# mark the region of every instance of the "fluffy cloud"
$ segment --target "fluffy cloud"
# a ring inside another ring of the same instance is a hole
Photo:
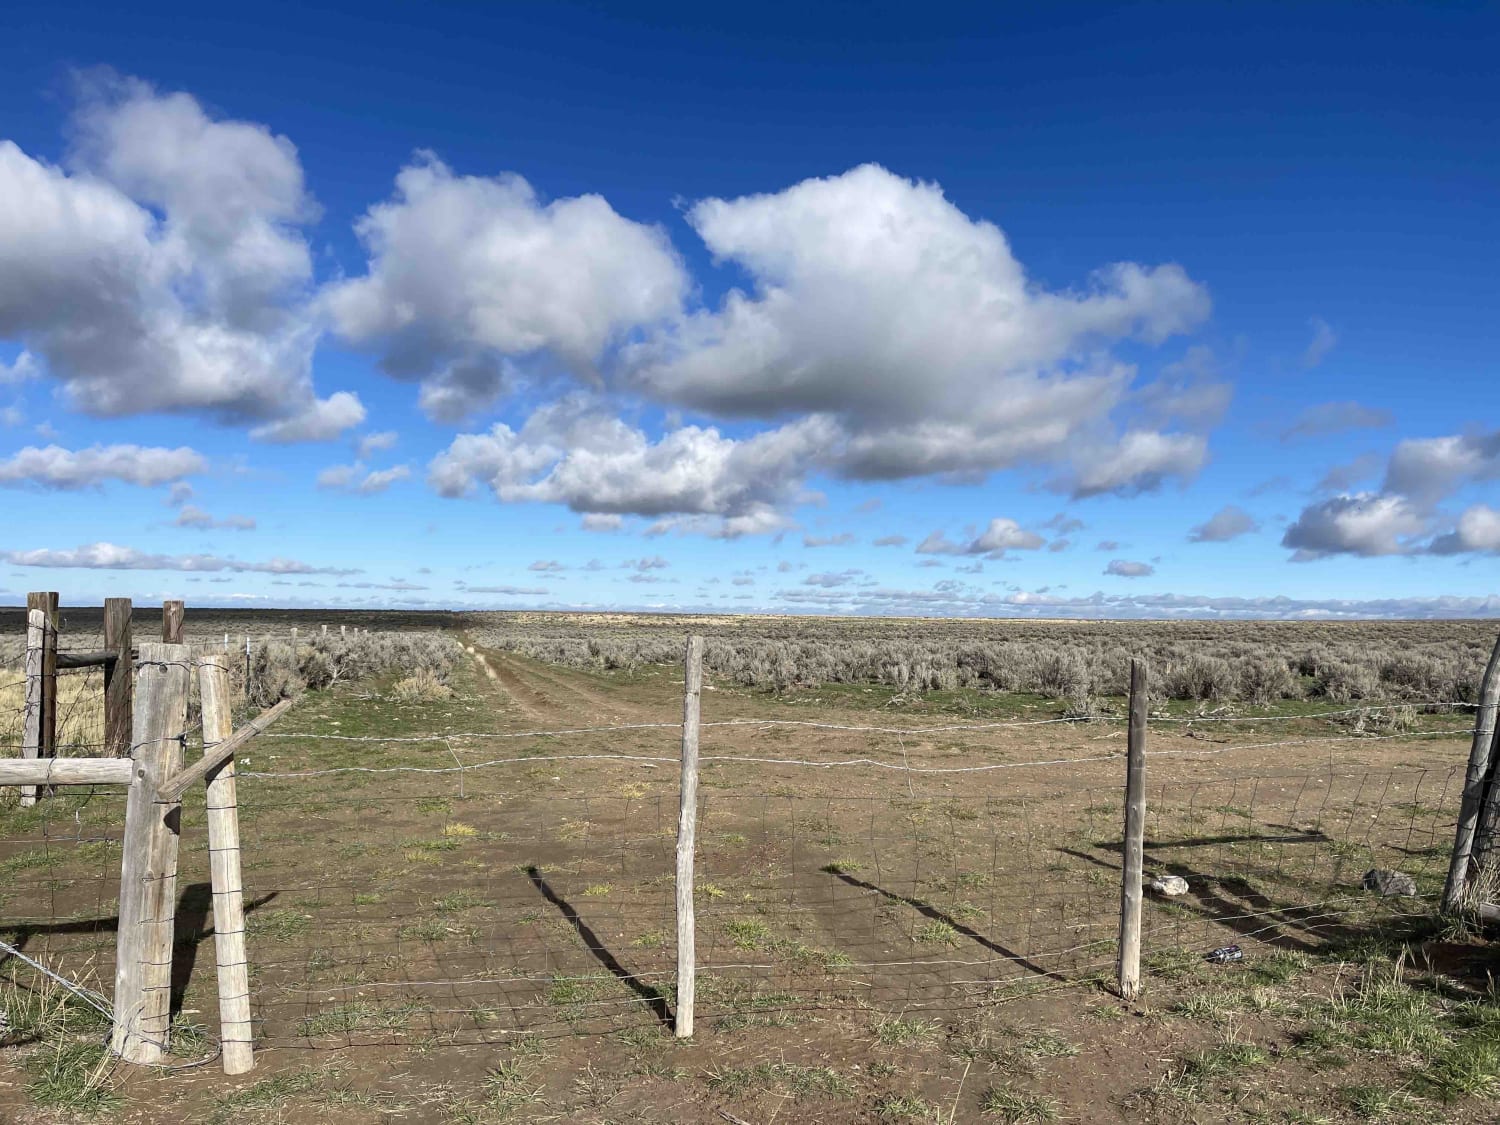
[[[1071,484],[1072,495],[1079,498],[1109,493],[1132,495],[1158,488],[1167,478],[1191,479],[1202,466],[1207,456],[1207,440],[1199,434],[1170,434],[1148,431],[1130,431],[1114,446],[1096,447],[1080,454]]]
[[[1117,559],[1111,561],[1103,572],[1107,575],[1120,577],[1133,578],[1149,576],[1155,573],[1155,567],[1145,562]]]
[[[1294,550],[1293,561],[1308,561],[1342,553],[1370,556],[1401,554],[1413,549],[1412,540],[1427,529],[1427,520],[1409,501],[1400,496],[1362,493],[1351,496],[1338,496],[1310,505],[1286,531],[1281,544]]]
[[[1045,541],[1040,535],[1023,529],[1013,520],[1006,518],[996,518],[991,520],[985,531],[971,540],[961,543],[948,540],[942,531],[934,531],[917,546],[916,552],[926,554],[983,555],[993,558],[1001,558],[1010,549],[1035,550],[1044,545]]]
[[[356,458],[361,461],[367,461],[373,454],[390,450],[398,443],[398,434],[394,431],[382,431],[363,435],[356,440]]]
[[[1432,552],[1438,554],[1452,554],[1472,552],[1483,552],[1500,554],[1500,511],[1483,504],[1477,504],[1464,511],[1459,518],[1453,531],[1435,539],[1429,548]]]
[[[508,380],[507,360],[546,351],[580,374],[591,375],[602,353],[628,330],[675,314],[690,283],[664,233],[621,217],[598,194],[544,202],[521,176],[457,176],[433,155],[424,153],[397,175],[395,197],[370,209],[356,227],[369,256],[368,274],[330,287],[323,297],[336,329],[347,341],[378,354],[383,368],[394,377],[424,381],[422,406],[432,416],[452,421],[492,402]]]
[[[877,538],[873,541],[873,545],[877,547],[899,547],[905,545],[909,540],[908,536],[897,534],[893,534]]]
[[[408,479],[412,473],[407,465],[399,465],[387,469],[370,471],[358,484],[357,491],[363,495],[370,495],[386,491],[393,483]]]
[[[1341,554],[1370,557],[1403,554],[1450,554],[1489,551],[1487,508],[1480,504],[1466,510],[1455,524],[1438,506],[1467,485],[1500,479],[1500,430],[1401,441],[1390,456],[1380,491],[1337,495],[1306,507],[1283,536],[1283,545],[1294,550],[1293,561],[1306,561]]]
[[[863,577],[864,573],[861,569],[848,569],[841,572],[819,573],[811,574],[802,579],[805,585],[829,588],[848,585]]]
[[[654,443],[643,432],[586,400],[571,397],[537,411],[518,432],[500,423],[487,434],[460,435],[429,465],[429,484],[443,496],[461,496],[480,486],[489,488],[499,500],[560,503],[582,513],[700,518],[707,527],[670,519],[656,530],[712,530],[728,536],[782,527],[778,507],[800,496],[800,477],[826,438],[826,426],[811,418],[741,439],[728,438],[712,427],[687,426],[669,431]]]
[[[1479,432],[1425,439],[1408,439],[1398,444],[1388,464],[1383,491],[1401,494],[1422,505],[1434,503],[1468,482],[1500,479],[1500,429],[1489,433]]]
[[[205,471],[208,462],[201,454],[188,447],[170,448],[117,444],[97,445],[77,450],[69,450],[60,446],[26,447],[0,462],[0,485],[33,485],[45,488],[71,490],[93,487],[112,480],[147,487],[159,485]]]
[[[253,518],[237,515],[233,515],[221,520],[216,519],[207,512],[191,504],[186,504],[180,508],[177,518],[173,521],[174,526],[202,530],[220,529],[241,530],[254,530],[257,525]]]
[[[14,385],[40,376],[40,368],[33,354],[23,350],[11,364],[0,360],[0,386]]]
[[[1225,542],[1258,529],[1259,525],[1248,513],[1238,506],[1231,504],[1222,508],[1206,521],[1192,529],[1188,537],[1191,542]]]
[[[804,181],[779,193],[702,201],[689,210],[687,218],[712,253],[745,269],[755,280],[754,292],[732,291],[718,310],[695,313],[627,350],[630,382],[650,396],[720,415],[772,419],[795,413],[835,419],[844,439],[828,459],[846,477],[884,479],[944,473],[982,473],[1021,464],[1067,462],[1083,449],[1114,444],[1111,412],[1126,402],[1135,372],[1103,354],[1111,343],[1131,338],[1154,344],[1196,326],[1208,313],[1208,296],[1178,267],[1121,263],[1099,270],[1084,291],[1049,291],[1030,281],[997,226],[965,216],[935,185],[908,181],[872,164],[838,176]],[[1143,472],[1162,476],[1195,471],[1202,455],[1152,458]],[[1134,484],[1123,462],[1098,491]]]
[[[213,119],[187,94],[160,95],[139,82],[100,80],[88,85],[73,123],[74,148],[67,170],[33,159],[12,142],[0,141],[0,337],[22,341],[75,406],[94,415],[116,416],[155,411],[195,411],[220,420],[271,422],[317,410],[309,369],[315,334],[305,308],[312,260],[298,226],[315,215],[294,146],[258,124]]]
[[[359,574],[358,570],[315,566],[295,560],[276,558],[263,562],[251,562],[205,554],[177,555],[152,554],[106,542],[97,542],[70,550],[39,549],[27,551],[12,550],[0,551],[0,558],[12,565],[45,568],[74,568],[108,570],[163,570],[193,572],[219,572],[284,574],[325,574],[341,576]]]
[[[846,546],[857,542],[857,537],[852,533],[844,532],[826,536],[803,535],[803,544],[804,548],[819,548],[833,546]]]
[[[365,409],[355,393],[339,391],[325,399],[308,401],[294,412],[285,417],[251,430],[251,437],[267,442],[281,444],[331,441],[347,430],[361,424],[367,415]]]
[[[356,493],[360,495],[372,495],[384,492],[394,483],[410,478],[411,472],[409,466],[401,465],[381,470],[368,470],[361,462],[351,464],[330,466],[317,474],[316,483],[319,488]]]

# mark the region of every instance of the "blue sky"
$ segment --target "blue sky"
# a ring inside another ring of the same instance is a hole
[[[53,587],[69,602],[183,596],[196,605],[551,606],[1009,615],[1500,615],[1500,422],[1493,367],[1500,149],[1493,70],[1500,12],[1488,5],[1052,5],[760,5],[747,10],[665,5],[113,7],[59,4],[9,12],[0,63],[0,248],[0,601]]]

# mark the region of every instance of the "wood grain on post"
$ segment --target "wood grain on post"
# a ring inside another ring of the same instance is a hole
[[[132,763],[124,759],[104,758],[62,758],[45,759],[15,758],[0,760],[0,786],[20,785],[24,791],[39,786],[112,784],[130,784],[134,771]]]
[[[23,724],[22,759],[34,761],[41,758],[44,685],[43,668],[43,650],[47,619],[43,609],[28,609],[25,661],[25,694]],[[21,807],[32,807],[37,801],[37,786],[29,783],[21,789],[20,801]]]
[[[127,794],[121,875],[112,1050],[130,1063],[159,1063],[168,1050],[180,804],[159,799],[158,782],[181,769],[189,685],[189,649],[183,645],[142,643],[135,684],[133,745],[135,774]]]
[[[170,644],[183,644],[182,638],[185,613],[184,601],[179,600],[168,600],[163,602],[163,643]]]
[[[674,1033],[677,1038],[690,1038],[694,1031],[696,954],[695,935],[694,872],[697,806],[699,739],[703,641],[701,635],[688,637],[684,665],[684,705],[681,759],[679,820],[676,851],[676,916],[677,982]]]
[[[1133,1000],[1140,995],[1140,980],[1144,827],[1145,821],[1145,761],[1147,726],[1147,670],[1143,661],[1133,659],[1131,667],[1124,833],[1118,979],[1119,991],[1122,999]]]
[[[236,785],[235,764],[231,756],[208,775],[206,799],[223,1070],[228,1075],[248,1073],[254,1067]],[[232,736],[231,698],[227,655],[204,656],[198,666],[205,756]]]
[[[30,614],[37,610],[44,615],[44,623],[39,638],[40,648],[34,684],[38,694],[34,710],[26,712],[33,724],[32,731],[35,740],[23,742],[23,755],[34,747],[33,757],[50,758],[56,756],[57,688],[57,636],[59,599],[57,592],[30,592],[28,596],[28,646],[30,641]],[[23,806],[32,806],[43,793],[40,789],[23,789],[21,800]],[[28,694],[32,691],[30,651],[28,647]]]
[[[1485,791],[1492,788],[1493,759],[1497,716],[1500,711],[1500,639],[1498,639],[1483,676],[1475,717],[1475,725],[1456,829],[1455,840],[1441,903],[1442,912],[1450,915],[1461,912],[1465,904],[1471,861],[1481,816],[1493,822],[1494,816],[1485,814],[1496,799],[1496,795]]]
[[[133,695],[132,622],[133,604],[130,598],[108,598],[104,607],[104,645],[106,652],[114,655],[114,660],[104,665],[105,714],[104,719],[104,753],[113,757],[129,757],[131,748],[132,708]]]

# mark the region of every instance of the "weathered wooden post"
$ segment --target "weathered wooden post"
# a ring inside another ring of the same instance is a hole
[[[1144,827],[1145,819],[1145,757],[1147,726],[1147,668],[1142,660],[1132,660],[1131,666],[1121,903],[1121,917],[1118,948],[1118,987],[1122,999],[1133,1000],[1140,995],[1140,980]]]
[[[25,697],[23,721],[22,758],[29,759],[55,757],[55,694],[56,686],[55,663],[55,631],[44,605],[32,605],[34,599],[47,597],[33,594],[28,596],[27,631],[25,663]],[[25,785],[20,789],[20,803],[23,808],[34,806],[42,792],[41,786]],[[47,675],[47,658],[50,649],[53,661],[53,675]]]
[[[238,817],[234,759],[230,758],[207,775],[207,814],[223,1067],[225,1074],[244,1074],[254,1067]],[[232,734],[228,656],[216,654],[200,658],[199,679],[205,757]]]
[[[1475,725],[1456,828],[1455,841],[1441,903],[1442,913],[1458,914],[1464,909],[1474,851],[1482,817],[1490,823],[1490,831],[1484,835],[1492,836],[1495,817],[1490,811],[1497,801],[1492,776],[1494,770],[1495,736],[1500,705],[1500,640],[1498,638],[1482,679],[1475,717]],[[1483,840],[1483,848],[1490,846],[1490,840]]]
[[[135,680],[133,745],[135,769],[126,800],[117,938],[114,1024],[111,1049],[127,1061],[147,1064],[158,1063],[168,1051],[180,802],[160,798],[158,784],[182,768],[190,676],[188,647],[180,644],[142,643]]]
[[[184,601],[179,600],[168,600],[163,602],[163,643],[170,644],[183,644],[182,638],[185,613]]]
[[[696,953],[695,944],[694,870],[697,808],[698,764],[703,641],[701,635],[688,637],[684,665],[685,686],[681,758],[679,822],[676,849],[676,868],[677,982],[674,1033],[677,1038],[691,1038],[694,1028]]]
[[[132,653],[132,600],[127,598],[108,598],[104,607],[104,646],[108,659],[104,666],[105,713],[104,722],[105,753],[109,756],[125,757],[130,755],[132,732],[133,673],[134,665]]]

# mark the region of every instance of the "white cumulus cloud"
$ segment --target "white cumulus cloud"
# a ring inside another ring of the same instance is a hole
[[[65,169],[37,160],[9,141],[0,141],[0,337],[20,341],[78,409],[105,417],[157,411],[194,411],[219,420],[270,422],[309,411],[317,402],[309,367],[316,334],[306,310],[312,259],[299,227],[316,214],[292,143],[257,123],[213,119],[187,93],[160,94],[141,82],[98,78],[88,82],[73,122],[74,148]]]
[[[356,227],[369,255],[368,273],[330,287],[323,297],[337,331],[354,345],[375,352],[389,375],[424,382],[422,405],[434,417],[451,421],[491,403],[507,382],[507,360],[547,351],[576,372],[591,376],[603,352],[628,330],[675,313],[690,282],[669,241],[660,230],[622,217],[599,195],[588,195],[544,202],[526,180],[515,174],[486,177],[457,175],[429,152],[398,173],[394,198],[371,207]]]
[[[650,396],[722,416],[774,419],[799,414],[835,419],[844,439],[826,458],[844,476],[888,480],[937,473],[980,473],[1033,462],[1056,463],[1115,442],[1111,412],[1128,401],[1134,370],[1107,357],[1108,346],[1131,338],[1153,344],[1195,327],[1209,313],[1208,295],[1178,267],[1119,263],[1104,267],[1079,291],[1050,291],[1029,280],[999,227],[963,214],[932,184],[907,180],[873,164],[837,176],[808,180],[774,194],[700,201],[687,218],[712,253],[745,269],[755,280],[754,292],[732,291],[719,308],[690,315],[627,350],[630,382]],[[1138,479],[1120,462],[1096,490],[1150,486],[1165,476],[1195,472],[1202,456],[1165,439],[1172,452],[1149,459]]]
[[[1035,532],[1023,529],[1013,520],[1006,518],[993,518],[983,533],[965,542],[955,542],[948,539],[942,531],[934,531],[917,546],[916,552],[926,554],[983,555],[992,558],[1002,558],[1008,550],[1036,550],[1045,544],[1044,538]]]
[[[97,486],[109,480],[147,487],[168,483],[207,470],[207,459],[189,447],[167,448],[115,443],[72,450],[59,446],[26,447],[0,462],[0,485],[33,485],[50,489],[73,490]]]

